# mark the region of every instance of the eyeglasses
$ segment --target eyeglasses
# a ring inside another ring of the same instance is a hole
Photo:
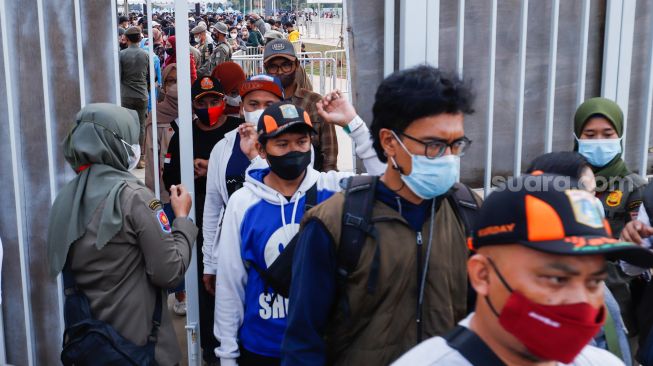
[[[265,66],[267,71],[274,74],[275,73],[279,72],[280,69],[282,73],[287,73],[291,71],[294,65],[294,63],[289,61],[287,61],[279,65],[280,64],[277,64],[271,63]]]
[[[444,140],[423,141],[401,132],[396,132],[397,135],[403,136],[411,140],[419,143],[425,146],[425,150],[424,155],[430,159],[434,159],[443,156],[448,147],[451,148],[451,154],[463,157],[468,147],[471,145],[472,141],[465,136],[450,143]]]

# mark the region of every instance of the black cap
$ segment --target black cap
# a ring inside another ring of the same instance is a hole
[[[257,130],[260,138],[266,139],[275,137],[285,132],[292,126],[305,126],[308,132],[317,133],[314,129],[308,113],[301,108],[296,106],[289,102],[278,102],[267,107],[259,118]]]
[[[604,254],[609,259],[621,259],[638,266],[646,268],[653,267],[653,252],[630,242],[620,241],[612,237],[610,226],[602,214],[603,208],[600,202],[589,192],[571,188],[573,184],[563,184],[571,178],[556,175],[543,174],[539,175],[527,175],[509,180],[505,185],[489,195],[482,206],[474,226],[473,237],[468,239],[468,245],[472,250],[493,245],[520,244],[535,250],[558,255],[591,255]]]
[[[224,96],[224,92],[223,87],[220,82],[216,79],[210,76],[205,76],[200,78],[199,78],[193,83],[191,92],[193,100],[196,100],[208,94],[215,94],[219,96]]]

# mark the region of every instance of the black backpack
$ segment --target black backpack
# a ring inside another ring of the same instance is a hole
[[[377,233],[371,218],[375,197],[376,185],[379,177],[366,175],[355,175],[342,180],[341,184],[345,194],[342,228],[339,249],[337,255],[337,274],[336,274],[338,293],[343,311],[347,314],[349,309],[345,289],[347,280],[358,264],[361,252],[367,236],[377,239]],[[285,297],[289,296],[292,277],[292,262],[295,248],[299,233],[292,238],[284,250],[266,270],[261,269],[253,263],[249,262],[261,277],[266,285],[266,289],[271,288],[274,293],[273,302],[277,294]],[[466,186],[460,183],[456,183],[447,197],[457,215],[464,225],[466,236],[470,236],[472,224],[479,208],[471,190]],[[380,253],[377,249],[374,258],[371,273],[368,281],[367,288],[370,293],[374,291],[378,274]],[[314,185],[306,194],[305,206],[305,212],[316,205],[317,190]]]
[[[61,353],[61,360],[64,366],[119,366],[123,365],[140,366],[156,366],[155,355],[155,347],[162,314],[162,297],[161,290],[157,288],[156,304],[152,318],[152,328],[146,344],[142,346],[138,346],[123,337],[110,325],[105,322],[93,318],[88,299],[78,288],[71,271],[67,264],[62,271],[66,298],[64,308],[65,331],[63,337],[63,349]]]

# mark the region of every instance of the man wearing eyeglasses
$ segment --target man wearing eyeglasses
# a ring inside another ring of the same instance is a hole
[[[193,155],[195,186],[196,222],[200,232],[197,238],[198,278],[199,283],[202,283],[203,271],[203,237],[201,232],[203,225],[203,212],[206,194],[208,162],[213,147],[229,132],[235,129],[244,121],[240,118],[225,115],[226,102],[224,98],[224,88],[217,79],[209,76],[199,78],[192,84],[191,93],[193,100],[193,110],[196,117],[193,121]],[[205,290],[204,286],[199,286],[199,297],[201,341],[204,361],[208,364],[217,364],[217,359],[212,350],[218,345],[213,335],[212,329],[214,320],[213,315],[214,297]],[[173,122],[175,133],[171,139],[165,159],[163,175],[163,179],[166,189],[181,182],[180,171],[178,126]]]
[[[317,134],[312,137],[312,142],[315,152],[314,168],[319,171],[326,172],[332,170],[337,170],[337,161],[338,149],[335,128],[332,124],[324,123],[317,110],[317,103],[322,99],[321,95],[312,91],[312,87],[306,78],[306,74],[299,62],[292,43],[285,39],[275,39],[266,44],[264,52],[264,66],[267,74],[275,76],[281,80],[285,94],[292,104],[305,110],[309,115]]]
[[[467,314],[467,286],[466,263],[468,255],[464,222],[450,196],[459,177],[460,161],[471,141],[465,137],[463,125],[464,115],[473,113],[471,90],[458,79],[429,66],[420,66],[395,73],[383,81],[376,93],[371,130],[373,145],[379,159],[387,164],[385,172],[375,183],[371,215],[361,220],[371,235],[366,236],[353,270],[347,270],[343,263],[349,261],[353,251],[344,250],[343,234],[345,218],[346,195],[337,193],[304,216],[293,258],[289,313],[282,349],[282,365],[387,365],[422,340],[448,331]],[[319,106],[322,113],[327,114],[342,101],[325,99]],[[344,115],[336,119],[350,120],[352,115]],[[470,195],[478,206],[480,200]]]

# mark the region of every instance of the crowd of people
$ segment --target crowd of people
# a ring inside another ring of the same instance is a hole
[[[604,98],[588,98],[573,115],[575,143],[569,150],[536,157],[522,176],[510,179],[484,199],[460,182],[460,166],[472,142],[465,134],[465,116],[474,113],[474,89],[455,75],[426,65],[398,71],[385,78],[376,91],[371,124],[364,121],[338,90],[323,96],[314,92],[298,60],[294,42],[299,38],[290,13],[266,20],[257,15],[215,14],[189,18],[190,34],[176,34],[171,14],[156,14],[150,38],[142,17],[119,17],[122,106],[92,103],[81,109],[63,147],[66,159],[78,175],[56,196],[49,222],[48,255],[52,274],[63,273],[66,292],[66,331],[62,356],[65,364],[109,364],[101,349],[114,347],[116,360],[138,359],[141,364],[175,365],[182,362],[169,310],[160,304],[165,295],[175,293],[174,313],[185,314],[183,279],[193,254],[198,258],[199,303],[202,358],[207,365],[578,365],[650,365],[653,359],[651,266],[653,257],[648,237],[653,234],[653,189],[622,160],[623,113],[616,103]],[[193,188],[181,185],[180,146],[191,142],[180,140],[178,105],[192,104]],[[177,36],[190,37],[191,100],[178,100],[175,40]],[[353,142],[367,173],[363,175],[337,171],[336,128],[342,128]],[[107,346],[96,342],[85,356],[74,352],[90,332],[75,325],[92,318],[111,328],[116,341]],[[230,54],[244,47],[262,47],[265,73],[247,78]],[[149,72],[156,72],[157,95],[149,95]],[[147,47],[153,47],[156,71],[149,70]],[[146,168],[145,183],[130,173],[136,167]],[[160,200],[152,193],[157,179],[161,188]],[[194,202],[196,220],[187,218]],[[155,150],[151,141],[154,128],[158,138]],[[156,102],[156,126],[150,111]],[[152,168],[158,158],[160,172]]]

